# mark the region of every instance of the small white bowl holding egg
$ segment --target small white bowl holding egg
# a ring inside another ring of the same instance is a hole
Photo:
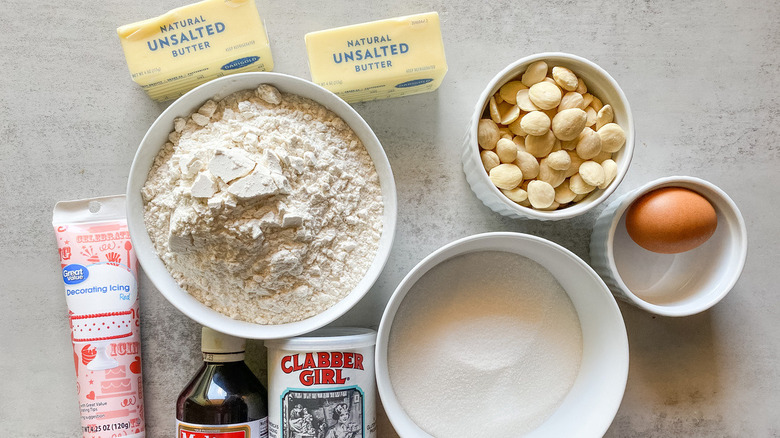
[[[671,176],[652,181],[624,195],[607,206],[596,221],[590,244],[591,264],[617,297],[646,311],[660,315],[674,317],[693,315],[709,309],[723,299],[733,287],[741,274],[747,255],[747,236],[744,220],[734,201],[720,188],[702,179],[686,176]]]

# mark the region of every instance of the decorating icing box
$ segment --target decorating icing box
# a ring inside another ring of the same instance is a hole
[[[137,281],[137,262],[125,220],[125,196],[113,196],[98,198],[58,202],[54,208],[53,223],[58,246],[69,317],[83,437],[105,438],[120,436],[143,438],[145,433],[141,367],[139,307]]]

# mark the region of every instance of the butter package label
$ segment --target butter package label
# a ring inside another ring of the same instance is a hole
[[[438,13],[426,13],[371,22],[309,33],[305,36],[312,81],[330,90],[348,102],[354,102],[388,98],[433,91],[439,87],[447,71],[447,67]]]
[[[117,29],[132,78],[155,100],[162,101],[177,98],[191,89],[212,79],[230,74],[249,71],[271,71],[274,67],[268,37],[253,0],[207,0],[172,10],[161,16],[123,26]]]

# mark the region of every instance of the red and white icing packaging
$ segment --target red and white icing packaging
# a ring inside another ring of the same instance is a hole
[[[58,246],[69,318],[83,436],[93,438],[126,437],[145,437],[141,367],[139,307],[137,277],[137,260],[132,247],[125,217],[125,197],[121,195],[89,199],[58,202],[55,207],[52,221]]]

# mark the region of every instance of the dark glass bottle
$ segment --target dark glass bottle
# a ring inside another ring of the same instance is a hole
[[[199,437],[198,432],[202,434],[228,432],[238,433],[243,431],[245,438],[267,438],[267,391],[244,362],[245,340],[220,333],[205,327],[202,332],[202,348],[204,364],[178,397],[176,408],[177,430],[177,437],[182,436],[182,432],[187,432],[186,436]]]

